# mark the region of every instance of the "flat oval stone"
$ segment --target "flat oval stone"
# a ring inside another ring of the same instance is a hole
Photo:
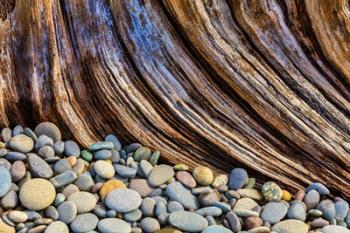
[[[98,224],[98,230],[104,233],[130,233],[131,231],[131,227],[128,223],[123,220],[116,218],[106,218],[101,220],[100,220]]]
[[[95,172],[101,177],[107,179],[111,178],[115,175],[115,171],[112,165],[109,163],[103,160],[99,160],[95,162],[94,167]]]
[[[55,221],[48,225],[49,226],[45,229],[44,233],[69,233],[69,230],[67,225],[63,222],[59,221]]]
[[[130,167],[122,165],[121,165],[118,164],[113,166],[117,174],[120,176],[128,178],[132,178],[135,177],[136,173],[137,173],[137,169]]]
[[[25,212],[19,211],[13,210],[15,211],[11,211],[8,215],[8,218],[13,222],[18,223],[22,223],[27,221],[28,217],[28,216]]]
[[[195,188],[197,184],[196,185],[196,181],[190,173],[186,171],[180,171],[176,173],[176,179],[180,181],[182,184],[188,188]]]
[[[10,140],[9,145],[14,151],[17,151],[23,153],[27,153],[31,151],[34,147],[34,141],[29,137],[23,134],[19,134],[15,136]]]
[[[350,233],[350,230],[344,227],[340,226],[332,225],[328,225],[330,226],[326,226],[322,229],[322,233]]]
[[[267,203],[263,208],[261,215],[261,217],[263,220],[272,224],[274,224],[278,222],[286,216],[288,210],[288,206],[283,202],[269,202],[271,203]]]
[[[27,181],[23,184],[20,190],[19,194],[19,198],[22,204],[22,205],[31,210],[41,210],[46,208],[52,204],[54,200],[56,195],[56,191],[53,185],[48,181],[44,179],[39,178],[35,178]]]
[[[148,183],[146,179],[132,179],[129,184],[129,188],[134,190],[138,192],[143,198],[149,195],[154,189]]]
[[[45,135],[49,137],[55,142],[61,140],[61,133],[59,129],[54,123],[50,122],[43,122],[39,124],[38,124],[34,130],[35,133],[38,137],[42,135]]]
[[[226,216],[225,215],[227,222],[228,220],[229,225],[234,232],[238,232],[241,231],[242,225],[241,227],[241,223],[238,217],[234,212],[231,211],[227,213]]]
[[[263,199],[263,197],[260,192],[259,190],[255,189],[238,189],[237,191],[240,195],[242,197],[250,198],[254,200],[258,200],[258,201]]]
[[[317,205],[317,209],[321,211],[323,214],[323,218],[329,221],[330,221],[335,217],[336,213],[335,206],[332,200],[327,199],[322,201]]]
[[[143,221],[140,222],[141,228],[142,228],[144,232],[148,233],[152,233],[160,229],[160,225],[157,219],[149,217],[147,217],[141,220]]]
[[[75,181],[77,179],[77,175],[74,171],[68,170],[50,179],[50,181],[54,186],[55,188],[59,188],[66,185],[71,183]]]
[[[6,195],[11,188],[12,181],[10,172],[9,171],[9,170],[4,167],[0,166],[0,197],[2,197]]]
[[[200,215],[191,212],[185,211],[178,211],[171,213],[168,220],[171,225],[181,230],[191,232],[199,232],[205,229],[208,225],[208,223],[206,219]]]
[[[308,233],[308,226],[303,222],[299,220],[285,220],[275,224],[271,229],[277,233]]]
[[[112,150],[114,148],[114,144],[112,142],[108,141],[102,141],[92,144],[89,145],[88,148],[89,151],[94,152],[100,150]]]
[[[69,140],[68,140],[64,142],[64,152],[66,156],[72,156],[79,157],[80,155],[80,149],[78,145],[75,141]]]
[[[79,192],[76,192],[70,195],[67,200],[73,202],[77,208],[78,215],[79,214],[89,212],[94,209],[97,203],[97,200],[95,196],[88,192],[83,191]]]
[[[160,165],[153,168],[148,178],[148,183],[153,186],[157,187],[165,183],[169,180],[174,176],[174,170],[171,166],[165,165]]]
[[[194,210],[198,209],[199,205],[197,197],[196,197],[187,189],[179,182],[173,182],[167,186],[166,191],[167,196],[171,198],[173,200],[175,200],[181,203],[185,208]]]
[[[112,154],[111,150],[107,150],[103,149],[105,150],[101,150],[94,152],[94,156],[95,160],[105,160],[109,159],[112,155]]]
[[[295,219],[303,221],[305,221],[306,217],[306,213],[305,208],[301,202],[294,202],[296,203],[292,203],[288,210],[288,211],[287,215],[289,219]]]
[[[312,209],[316,207],[320,200],[320,195],[317,190],[310,190],[304,197],[303,201],[307,207],[308,210]]]
[[[328,188],[321,183],[315,182],[317,183],[314,183],[310,184],[306,190],[306,192],[308,192],[312,190],[314,190],[318,191],[320,195],[326,195],[330,194],[330,192]]]
[[[26,172],[26,168],[25,164],[21,161],[15,161],[12,165],[10,170],[11,176],[13,181],[16,182],[20,180],[25,176]]]
[[[235,204],[233,208],[233,210],[239,209],[250,210],[254,209],[257,205],[258,207],[258,203],[252,199],[248,198],[240,198],[242,199],[238,199],[238,200]]]
[[[109,208],[114,210],[118,212],[119,213],[125,213],[130,212],[136,209],[141,205],[142,199],[140,195],[140,194],[135,191],[134,190],[125,188],[126,189],[118,189],[114,190],[107,195],[106,200],[106,204]]]
[[[347,202],[344,200],[340,200],[336,202],[335,203],[336,215],[336,219],[344,219],[346,217],[349,210],[349,206],[348,202]]]
[[[58,206],[57,210],[59,214],[59,220],[67,224],[71,223],[75,218],[77,214],[77,208],[75,204],[71,201],[66,201],[64,202]]]
[[[2,208],[6,210],[8,209],[12,209],[18,205],[18,196],[16,192],[12,190],[10,190],[6,195],[1,198],[0,204]]]
[[[28,156],[28,166],[30,171],[34,177],[42,178],[46,179],[50,179],[53,175],[53,171],[49,164],[44,160],[37,155],[33,153],[29,153]]]
[[[236,168],[232,170],[229,177],[229,181],[228,185],[229,189],[236,190],[241,188],[247,183],[248,179],[248,175],[245,169],[241,168]]]
[[[232,231],[222,226],[216,225],[213,225],[209,226],[202,231],[202,233],[232,233]]]
[[[16,231],[14,227],[7,225],[0,217],[0,232],[9,233],[15,233]]]
[[[23,161],[27,159],[27,157],[24,153],[12,151],[8,151],[5,156],[5,158],[9,161],[16,161],[20,160]]]
[[[207,207],[201,208],[197,210],[196,209],[196,213],[205,217],[208,216],[220,216],[222,214],[222,210],[220,208],[213,206],[209,206],[211,207]]]
[[[137,209],[135,210],[124,214],[123,217],[126,221],[131,222],[135,222],[139,220],[140,218],[141,220],[142,215],[142,211],[139,209]]]
[[[262,186],[261,191],[262,194],[264,198],[268,201],[279,201],[281,200],[283,195],[282,190],[276,183],[269,181],[271,182],[267,182]]]
[[[96,228],[97,225],[99,220],[96,215],[90,213],[87,213],[78,215],[77,216],[71,224],[70,226],[73,231],[77,233],[83,233],[87,232],[92,231]]]

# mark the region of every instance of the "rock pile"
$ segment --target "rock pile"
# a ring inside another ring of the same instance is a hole
[[[313,183],[305,190],[301,190],[294,195],[280,188],[276,183],[271,181],[264,184],[261,189],[256,189],[255,180],[242,168],[234,168],[230,174],[216,174],[208,167],[198,166],[191,171],[184,163],[173,166],[164,164],[156,165],[161,154],[137,143],[123,146],[115,135],[107,135],[104,141],[96,142],[83,151],[73,140],[63,141],[58,126],[49,122],[43,122],[33,130],[18,125],[12,130],[8,128],[2,129],[0,143],[0,232],[39,233],[95,232],[110,233],[176,233],[187,232],[220,233],[244,232],[257,233],[306,233],[310,232],[337,233],[350,233],[350,215],[348,202],[338,197],[331,199],[329,190],[321,183]]]

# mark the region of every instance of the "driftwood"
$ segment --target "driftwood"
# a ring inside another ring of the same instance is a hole
[[[234,166],[243,166],[261,182],[275,178],[282,186],[294,189],[300,188],[315,180],[330,186],[339,194],[350,198],[350,10],[348,0],[255,0],[166,0],[162,1],[136,0],[17,0],[0,0],[0,125],[4,126],[20,124],[33,127],[40,121],[49,120],[58,124],[66,137],[73,138],[83,145],[99,140],[108,133],[115,132],[123,142],[138,141],[160,151],[164,159],[171,163],[183,162],[192,166],[200,163],[219,171],[228,171]]]

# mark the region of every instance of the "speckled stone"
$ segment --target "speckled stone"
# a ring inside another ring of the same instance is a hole
[[[44,179],[39,178],[35,178],[27,181],[23,184],[20,190],[19,194],[19,198],[22,204],[22,205],[31,210],[41,210],[46,208],[52,204],[55,198],[56,192],[56,191],[53,185],[48,181]]]
[[[7,194],[8,191],[10,190],[12,182],[11,175],[9,171],[9,170],[4,167],[0,166],[0,197],[2,197]]]
[[[31,151],[34,147],[34,141],[29,137],[23,134],[19,134],[15,136],[10,140],[9,145],[14,151],[17,151],[23,153],[27,153]]]
[[[267,182],[262,186],[261,191],[262,194],[264,198],[268,201],[280,201],[282,198],[282,190],[276,183],[269,181],[271,182]]]
[[[191,232],[198,232],[204,230],[208,225],[208,223],[206,219],[198,214],[186,211],[177,211],[172,213],[171,213],[168,220],[171,225],[181,230]]]
[[[169,180],[174,176],[174,171],[172,167],[167,165],[161,165],[154,167],[150,174],[148,178],[148,183],[152,186],[158,187],[159,186],[165,183]]]
[[[28,216],[25,212],[21,211],[18,211],[14,210],[9,212],[8,217],[12,222],[18,223],[22,223],[27,221],[28,217]]]
[[[107,218],[100,220],[98,224],[98,229],[100,232],[107,233],[130,233],[131,231],[131,227],[128,223],[123,220],[115,218]]]
[[[140,146],[142,147],[140,147],[135,151],[133,156],[135,161],[148,160],[150,157],[152,153],[150,149],[146,147]]]
[[[103,199],[112,191],[116,189],[125,188],[126,188],[126,185],[122,182],[118,180],[114,179],[110,179],[104,183],[103,184],[99,192],[101,199]]]
[[[50,122],[43,122],[39,124],[38,124],[34,130],[35,134],[39,137],[41,135],[45,135],[49,137],[55,142],[61,140],[61,133],[59,129],[54,123]]]
[[[140,195],[140,194],[135,191],[134,190],[125,188],[126,189],[116,189],[109,193],[106,198],[106,203],[107,207],[116,211],[119,213],[125,213],[130,212],[136,209],[141,205],[142,199]]]
[[[192,173],[192,174],[197,183],[203,186],[207,186],[211,184],[213,182],[214,176],[212,171],[210,168],[202,166],[200,166],[195,168],[194,169]]]
[[[86,214],[82,214],[78,215],[70,225],[71,229],[75,232],[78,233],[83,233],[91,231],[95,229],[97,225],[99,220],[96,215],[89,213],[84,213]]]
[[[82,191],[80,192],[76,192],[70,195],[67,200],[72,202],[76,205],[78,214],[89,212],[95,208],[97,201],[96,197],[92,194],[88,192]]]
[[[217,175],[214,179],[214,180],[211,185],[215,188],[218,188],[219,186],[223,186],[227,185],[229,178],[227,174],[221,174]]]

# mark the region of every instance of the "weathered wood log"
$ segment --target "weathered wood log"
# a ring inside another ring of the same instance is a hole
[[[103,137],[108,133],[115,132],[124,142],[137,141],[161,151],[163,158],[171,163],[182,162],[192,166],[200,163],[219,171],[228,171],[234,166],[243,166],[262,181],[273,178],[283,185],[296,189],[314,181],[322,182],[346,197],[350,197],[350,40],[350,14],[348,2],[343,0],[305,1],[248,0],[206,1],[168,0],[163,1],[137,0],[100,0],[50,1],[28,0],[20,1],[0,0],[0,126],[20,124],[32,127],[40,121],[49,120],[58,124],[66,137],[72,137],[84,146]]]

